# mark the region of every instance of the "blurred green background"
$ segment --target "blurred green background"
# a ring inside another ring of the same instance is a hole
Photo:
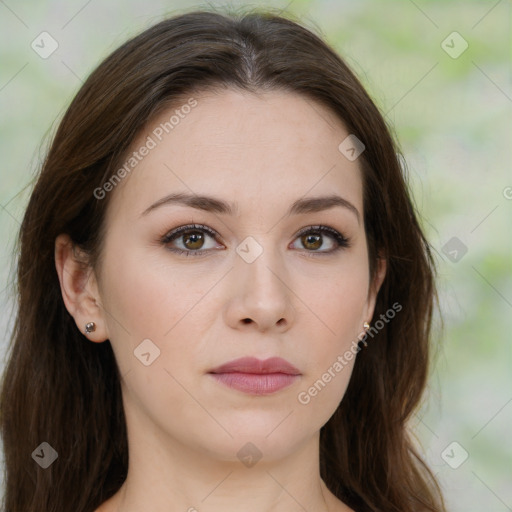
[[[512,114],[511,1],[371,0],[290,0],[274,2],[209,2],[214,6],[266,6],[286,10],[323,37],[347,60],[369,91],[397,135],[407,163],[407,172],[426,234],[435,249],[439,270],[439,286],[444,328],[435,330],[439,351],[423,409],[414,417],[411,425],[432,468],[441,481],[451,512],[500,512],[512,509],[512,353],[510,340],[512,308],[512,226],[511,123]],[[185,1],[133,0],[101,2],[80,0],[47,2],[0,0],[0,112],[1,189],[0,196],[0,323],[4,355],[13,319],[13,244],[30,191],[30,183],[39,166],[56,123],[85,78],[100,61],[123,41],[165,16],[209,5]],[[45,30],[59,43],[55,53],[43,60],[30,45]]]

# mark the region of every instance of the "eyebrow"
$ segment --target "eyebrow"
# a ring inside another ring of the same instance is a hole
[[[172,193],[160,199],[143,211],[141,216],[144,216],[158,208],[165,205],[178,204],[201,210],[220,214],[231,215],[238,214],[238,205],[235,203],[229,203],[225,201],[211,196],[183,193]],[[295,201],[290,208],[287,215],[313,213],[329,209],[335,207],[342,207],[347,209],[352,212],[360,224],[360,215],[358,210],[352,203],[338,195],[333,195],[308,198],[302,198]]]

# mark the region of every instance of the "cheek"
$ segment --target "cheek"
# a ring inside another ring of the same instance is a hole
[[[176,361],[194,360],[198,355],[205,328],[212,325],[217,316],[218,302],[213,306],[207,301],[203,300],[208,292],[224,275],[225,269],[213,269],[209,272],[199,272],[196,265],[185,265],[181,268],[170,263],[157,251],[150,253],[134,247],[116,253],[112,250],[105,262],[105,290],[109,291],[105,298],[105,317],[109,331],[109,337],[122,375],[131,369],[141,369],[135,353],[142,342],[148,339],[156,346],[155,350],[159,355],[155,362],[173,371],[177,368],[181,371],[184,364],[176,364]]]
[[[116,312],[124,321],[123,323],[128,331],[134,335],[148,337],[152,336],[161,337],[204,295],[206,284],[199,278],[169,265],[162,264],[165,259],[149,256],[133,247],[116,256],[113,252],[110,260],[105,264],[107,280],[106,287],[109,291],[107,302],[111,307],[112,313]]]
[[[314,419],[315,424],[318,429],[325,424],[336,410],[344,395],[348,385],[358,351],[358,343],[357,336],[353,334],[354,330],[348,326],[354,324],[353,320],[346,318],[346,325],[342,324],[340,314],[340,321],[332,324],[336,330],[336,338],[330,334],[326,336],[316,336],[313,343],[309,346],[306,356],[309,364],[304,374],[302,383],[296,397],[297,402],[303,413]]]
[[[313,314],[304,314],[309,320],[303,323],[303,328],[307,331],[310,342],[303,345],[302,359],[309,362],[297,399],[298,404],[314,417],[319,426],[324,425],[335,411],[343,397],[347,388],[358,351],[358,335],[363,331],[362,318],[367,297],[368,281],[368,272],[365,257],[347,259],[344,265],[339,265],[339,272],[335,274],[329,268],[329,274],[316,275],[314,280],[310,275],[301,280],[301,297],[306,297],[305,302]],[[321,286],[311,287],[312,282],[321,283]]]
[[[193,368],[200,359],[196,340],[201,339],[203,325],[209,323],[199,321],[198,315],[201,311],[201,299],[213,283],[194,277],[194,271],[180,272],[170,266],[163,266],[161,261],[148,261],[148,255],[143,259],[134,247],[125,252],[131,256],[115,255],[105,262],[105,288],[110,291],[106,298],[107,320],[111,342],[122,378],[123,396],[127,403],[125,410],[133,425],[147,417],[164,430],[169,430],[182,439],[191,438],[190,425],[205,425],[205,413],[189,395],[188,390],[195,389],[196,382],[191,381],[188,369]]]
[[[362,319],[367,298],[368,288],[368,270],[364,258],[357,262],[357,258],[348,258],[337,267],[332,267],[321,272],[303,274],[297,282],[297,293],[307,307],[305,311],[310,322],[317,324],[317,337],[321,342],[325,354],[342,348],[363,330]],[[314,345],[319,348],[318,342]],[[307,312],[308,308],[311,314]]]

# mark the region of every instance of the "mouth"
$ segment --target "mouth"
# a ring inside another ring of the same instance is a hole
[[[299,378],[301,374],[299,370],[286,360],[277,357],[261,360],[251,357],[245,357],[224,364],[208,372],[217,381],[229,387],[243,392],[248,394],[259,395],[266,395],[274,393],[289,386]]]

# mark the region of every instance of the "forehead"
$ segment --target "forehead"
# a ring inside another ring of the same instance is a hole
[[[342,195],[362,211],[362,183],[358,161],[350,161],[339,151],[338,146],[349,134],[340,119],[326,107],[302,95],[285,91],[271,91],[257,94],[229,89],[193,95],[162,112],[143,128],[119,167],[124,166],[126,177],[115,187],[111,210],[135,219],[149,204],[172,192],[182,192],[219,197],[238,204],[242,214],[245,208],[287,207],[298,198],[336,192]]]

